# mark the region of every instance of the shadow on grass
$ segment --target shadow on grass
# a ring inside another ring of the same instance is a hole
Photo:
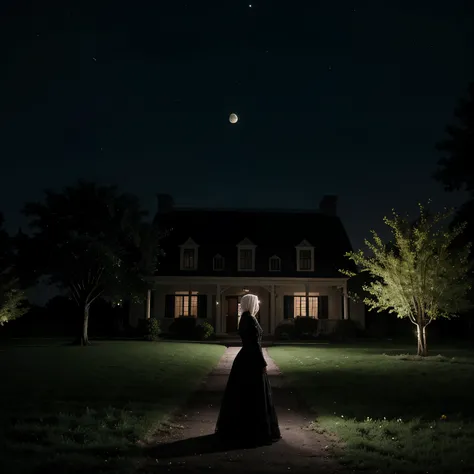
[[[251,444],[244,441],[240,442],[234,441],[222,441],[216,434],[212,434],[161,444],[149,447],[142,453],[146,456],[151,456],[160,459],[169,459],[178,457],[197,456],[205,454],[234,451],[249,448],[259,447],[255,444]]]
[[[146,458],[160,460],[167,460],[175,458],[191,457],[215,453],[219,453],[239,450],[245,448],[256,447],[245,443],[229,442],[224,442],[215,435],[212,434],[157,444],[144,445],[142,446],[137,445],[125,447],[103,446],[76,448],[62,448],[56,454],[60,457],[55,461],[43,464],[35,470],[35,474],[46,472],[53,467],[63,467],[61,458],[70,460],[71,458],[80,455],[84,464],[91,464],[91,460],[107,460],[112,466],[115,460],[124,460],[133,461],[133,459],[141,459]]]

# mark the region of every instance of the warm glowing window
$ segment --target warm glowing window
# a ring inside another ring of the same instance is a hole
[[[304,317],[308,316],[313,318],[317,318],[318,314],[318,296],[308,296],[308,298],[305,296],[294,296],[294,317]],[[308,303],[308,313],[306,312],[307,308]]]
[[[175,295],[175,318],[184,317],[197,317],[198,311],[198,299],[197,292],[177,292]]]

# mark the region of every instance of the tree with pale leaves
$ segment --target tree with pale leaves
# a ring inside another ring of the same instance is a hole
[[[453,215],[453,210],[432,214],[420,205],[420,214],[414,223],[400,217],[394,210],[392,219],[384,217],[385,224],[389,226],[393,237],[391,242],[384,243],[376,232],[372,230],[373,242],[364,241],[370,251],[366,254],[362,250],[347,253],[346,256],[357,265],[362,272],[367,272],[372,280],[362,288],[365,293],[364,302],[370,310],[394,312],[400,318],[409,318],[416,328],[419,356],[428,355],[426,327],[433,321],[440,318],[451,318],[469,309],[471,304],[467,296],[470,289],[470,281],[471,267],[468,260],[470,248],[470,243],[461,249],[451,244],[463,232],[464,224],[451,228],[445,222]],[[347,276],[356,276],[352,271],[340,270]]]

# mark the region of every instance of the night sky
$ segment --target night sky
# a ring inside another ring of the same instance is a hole
[[[1,21],[0,154],[0,209],[5,213],[10,231],[25,223],[19,212],[23,202],[40,198],[45,187],[59,188],[81,178],[116,184],[140,196],[144,205],[154,213],[156,192],[171,192],[178,204],[198,206],[296,208],[316,208],[323,194],[339,194],[340,213],[355,247],[359,247],[370,228],[383,229],[381,218],[392,209],[415,211],[417,202],[432,197],[436,206],[458,204],[464,197],[447,193],[430,177],[440,156],[434,146],[451,120],[456,101],[466,95],[468,84],[473,78],[472,7],[469,0],[345,1],[256,1],[225,0],[204,2],[171,0],[167,2],[132,2],[96,2],[100,7],[60,2],[56,4],[11,2]],[[240,121],[232,126],[227,119],[231,112],[238,113]]]

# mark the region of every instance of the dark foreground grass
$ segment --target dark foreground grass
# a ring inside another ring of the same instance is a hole
[[[335,444],[335,454],[353,470],[391,474],[418,473],[441,474],[454,473],[465,474],[474,472],[474,352],[450,350],[431,350],[435,356],[423,360],[408,354],[408,349],[358,348],[324,347],[291,347],[270,349],[269,353],[316,413],[313,429],[336,435],[340,442]]]
[[[226,348],[216,345],[134,342],[103,342],[86,348],[69,346],[29,347],[0,346],[0,473],[31,473],[56,472],[60,473],[99,472],[131,473],[139,460],[138,441],[165,425],[171,412],[183,402],[218,361]]]

